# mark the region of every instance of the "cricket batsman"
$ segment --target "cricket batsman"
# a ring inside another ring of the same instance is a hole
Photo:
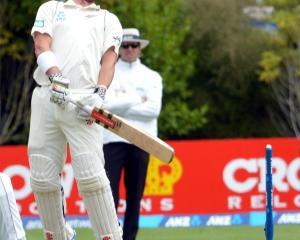
[[[70,94],[83,105],[88,105],[92,107],[102,107],[106,91],[112,81],[122,35],[122,27],[117,17],[108,11],[100,8],[93,0],[69,0],[65,1],[49,1],[44,3],[39,7],[31,33],[33,37],[38,66],[34,73],[33,77],[37,85],[33,92],[31,104],[31,117],[28,149],[30,168],[31,187],[35,197],[44,232],[44,240],[67,240],[66,224],[61,206],[62,198],[60,188],[61,184],[59,175],[65,163],[67,144],[70,146],[71,162],[79,191],[90,219],[93,231],[97,240],[122,240],[122,230],[118,222],[109,180],[104,169],[104,160],[102,146],[102,127],[92,122],[90,115],[66,101],[66,96]]]

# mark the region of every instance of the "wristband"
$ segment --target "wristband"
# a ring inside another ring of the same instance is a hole
[[[49,69],[53,67],[58,66],[57,60],[53,52],[51,51],[45,51],[38,55],[37,59],[37,63],[38,65],[45,74]]]
[[[107,88],[105,85],[100,85],[96,87],[94,93],[97,93],[104,101],[105,97],[105,96]]]

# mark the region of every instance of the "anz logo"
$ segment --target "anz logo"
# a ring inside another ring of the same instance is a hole
[[[58,14],[56,16],[56,20],[57,22],[61,21],[65,21],[66,19],[65,13],[62,11],[58,12]]]

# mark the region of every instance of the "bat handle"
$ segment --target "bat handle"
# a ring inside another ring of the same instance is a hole
[[[66,99],[67,102],[70,102],[79,108],[87,113],[91,116],[94,108],[92,106],[88,105],[84,105],[77,101],[76,101],[69,96],[67,96]]]

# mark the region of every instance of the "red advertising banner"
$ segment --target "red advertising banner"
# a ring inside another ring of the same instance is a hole
[[[256,211],[263,211],[265,207],[265,146],[270,143],[273,148],[273,175],[274,195],[273,200],[274,210],[281,211],[299,211],[300,207],[300,141],[294,138],[270,138],[266,139],[242,139],[175,141],[168,142],[175,150],[175,158],[171,164],[167,165],[154,158],[150,161],[144,196],[141,209],[142,215],[159,214],[169,215],[180,214],[203,214],[226,213],[240,213]],[[0,171],[4,172],[10,176],[15,190],[15,194],[23,216],[36,215],[37,211],[30,185],[29,169],[26,146],[2,146],[0,150]],[[68,215],[85,215],[83,203],[78,193],[69,158],[63,172],[62,181],[67,199]],[[121,192],[122,197],[118,211],[121,216],[126,206],[124,198],[124,189],[122,185]]]

